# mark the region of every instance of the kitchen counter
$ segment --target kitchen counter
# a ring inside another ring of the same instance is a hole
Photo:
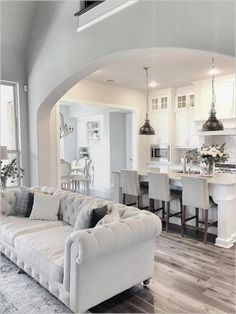
[[[215,243],[217,245],[226,248],[232,247],[236,240],[236,177],[234,174],[218,173],[213,176],[214,177],[209,177],[197,174],[195,175],[191,174],[191,176],[204,177],[208,180],[209,184],[209,193],[212,197],[214,201],[218,206],[217,215],[218,224],[217,231],[217,237]],[[120,172],[114,172],[114,184],[115,190],[114,197],[114,201],[121,202],[122,198],[122,193],[120,185]],[[174,171],[169,172],[170,184],[177,187],[181,188],[182,184],[181,180],[181,176],[188,176],[188,174],[184,174]],[[140,182],[148,182],[147,170],[139,170],[139,176]]]

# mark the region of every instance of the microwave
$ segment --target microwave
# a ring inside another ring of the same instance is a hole
[[[166,162],[170,161],[170,146],[168,145],[151,145],[151,151],[150,153],[151,157],[151,161],[162,161]]]

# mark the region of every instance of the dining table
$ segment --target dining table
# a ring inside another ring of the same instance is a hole
[[[209,194],[217,205],[217,219],[218,223],[217,230],[217,236],[215,241],[215,245],[226,248],[232,247],[236,241],[236,175],[227,173],[215,173],[211,176],[203,174],[186,174],[179,171],[168,171],[170,187],[178,189],[182,189],[182,176],[189,176],[202,177],[208,179]],[[122,193],[120,177],[120,171],[113,171],[114,179],[114,201],[117,202],[122,203]],[[138,171],[139,176],[139,180],[141,184],[148,184],[148,172],[153,172],[146,169],[142,169]]]

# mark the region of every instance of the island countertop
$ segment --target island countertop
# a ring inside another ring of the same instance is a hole
[[[212,176],[205,175],[201,174],[186,174],[176,171],[172,171],[168,172],[170,180],[181,181],[181,177],[184,176],[191,176],[196,177],[205,178],[208,180],[209,184],[220,185],[232,185],[236,184],[236,175],[227,173],[216,173]],[[148,181],[148,174],[147,176],[148,171],[145,170],[141,171],[143,170],[139,171],[140,179],[140,181]]]
[[[171,180],[175,180],[177,184],[179,180],[180,181],[181,181],[181,177],[184,176],[192,176],[196,177],[205,178],[208,180],[209,184],[220,185],[232,185],[236,184],[236,176],[235,174],[223,173],[216,173],[212,176],[205,175],[201,174],[185,174],[181,172],[175,171],[168,171],[170,172],[165,172],[169,174],[170,181]],[[138,171],[140,177],[140,181],[145,182],[149,181],[148,180],[148,172],[153,172],[151,171],[146,169],[142,169]],[[115,173],[120,174],[120,171],[113,171],[114,175]]]

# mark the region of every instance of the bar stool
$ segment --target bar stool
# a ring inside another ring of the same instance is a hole
[[[141,201],[141,196],[145,194],[148,194],[148,188],[149,187],[140,185],[139,176],[137,171],[135,170],[122,170],[120,171],[121,175],[121,185],[123,197],[123,204],[127,205],[128,206],[136,205],[138,208],[142,209],[144,208],[140,208]],[[126,204],[126,195],[136,196],[136,203],[128,204]]]
[[[167,233],[169,230],[169,226],[170,218],[175,216],[181,218],[182,218],[182,192],[177,190],[171,190],[170,187],[169,182],[169,178],[168,174],[164,173],[148,173],[149,189],[149,205],[150,211],[154,211],[155,212],[162,210],[162,221],[166,221],[166,229]],[[174,200],[179,200],[180,204],[180,210],[175,213],[170,213],[170,202]],[[162,202],[162,206],[161,208],[155,209],[154,204],[154,200],[157,200]],[[182,222],[181,225],[182,227]]]
[[[186,227],[189,227],[194,229],[199,230],[204,232],[204,239],[203,241],[205,245],[207,242],[208,228],[212,226],[217,226],[217,221],[210,223],[208,221],[208,214],[209,210],[217,207],[217,204],[215,204],[209,195],[208,182],[207,178],[202,178],[187,176],[182,176],[183,198],[182,222],[183,223],[182,230],[182,237],[184,234]],[[195,215],[190,217],[186,218],[186,206],[195,207]],[[204,221],[199,221],[199,208],[203,210],[204,214]],[[195,226],[189,225],[186,224],[186,221],[194,220],[195,218]],[[199,228],[199,223],[204,224],[204,228]]]

